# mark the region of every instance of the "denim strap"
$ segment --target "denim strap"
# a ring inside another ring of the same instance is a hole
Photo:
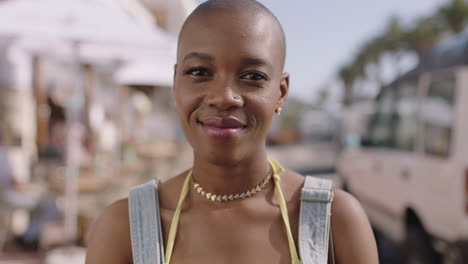
[[[333,196],[331,189],[332,185],[332,181],[327,179],[323,179],[310,176],[306,176],[304,187],[302,188],[301,201],[299,232],[299,253],[303,264],[318,264],[327,263],[328,259],[329,234],[330,226],[331,203]]]
[[[163,245],[160,214],[159,199],[157,190],[159,182],[158,180],[152,180],[141,185],[135,187],[131,189],[129,197],[129,207],[132,249],[133,255],[133,264],[164,264]]]

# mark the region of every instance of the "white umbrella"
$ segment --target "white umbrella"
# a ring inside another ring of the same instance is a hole
[[[44,56],[56,58],[62,61],[73,62],[78,59],[73,56],[78,56],[79,62],[91,64],[98,64],[118,61],[124,64],[142,60],[155,62],[161,60],[170,61],[172,65],[175,61],[176,47],[175,41],[168,40],[167,48],[157,48],[133,46],[104,44],[85,42],[79,42],[78,49],[74,50],[72,45],[68,42],[63,40],[40,37],[23,36],[14,38],[11,44],[16,46],[32,54],[36,54]]]
[[[5,35],[23,35],[44,37],[59,38],[83,42],[87,41],[97,43],[124,45],[128,45],[158,48],[164,47],[167,43],[163,32],[155,27],[150,27],[144,24],[140,24],[129,16],[110,1],[98,0],[38,0],[34,1],[24,0],[16,0],[0,3],[0,34]]]
[[[153,50],[163,50],[170,55],[174,53],[173,42],[160,30],[145,23],[139,23],[119,8],[110,0],[15,0],[0,3],[0,36],[21,38],[22,37],[47,39],[47,43],[42,51],[47,50],[48,44],[64,41],[71,49],[72,58],[78,63],[87,56],[85,52],[87,45],[93,45],[101,48],[100,56],[110,59],[122,60],[122,53],[106,53],[107,49],[114,46],[125,48]],[[69,239],[74,239],[76,232],[76,175],[77,171],[75,149],[78,143],[73,137],[77,135],[72,128],[77,127],[79,116],[79,110],[82,99],[81,92],[76,90],[67,106],[67,113],[69,117],[71,131],[68,135],[67,154],[67,168],[66,172],[67,184],[68,209],[65,218],[67,234]],[[132,56],[138,52],[125,53],[124,59]],[[78,88],[82,88],[81,79],[77,79]],[[67,54],[62,51],[58,54]]]
[[[80,55],[84,60],[92,62],[93,61],[107,60],[111,59],[131,63],[135,61],[140,61],[142,60],[155,62],[160,61],[171,62],[172,65],[175,61],[176,49],[176,41],[171,39],[168,42],[167,48],[146,48],[129,46],[119,45],[106,45],[91,43],[86,43],[81,46],[80,51]]]
[[[145,61],[136,61],[123,66],[120,70],[115,73],[114,78],[118,84],[125,85],[139,85],[160,86],[169,87],[173,85],[173,65],[175,64],[170,61],[165,60],[151,61]]]
[[[0,36],[28,37],[30,41],[22,41],[23,45],[28,42],[29,49],[42,54],[55,53],[54,49],[57,45],[48,46],[52,40],[56,41],[77,42],[80,51],[68,51],[68,57],[75,52],[85,61],[92,60],[96,54],[100,54],[96,59],[111,59],[128,60],[134,57],[157,58],[163,54],[168,54],[173,57],[175,56],[175,40],[158,27],[139,22],[128,15],[110,0],[38,0],[34,1],[24,0],[17,0],[0,3]]]

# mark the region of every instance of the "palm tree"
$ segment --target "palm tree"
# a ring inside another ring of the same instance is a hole
[[[404,42],[407,49],[416,52],[418,55],[420,57],[437,43],[440,39],[443,33],[443,30],[439,24],[437,23],[437,19],[434,17],[424,17],[416,20],[415,24],[411,29],[407,31],[404,37]]]
[[[447,5],[442,7],[438,10],[437,14],[442,21],[445,29],[457,34],[463,31],[465,25],[468,20],[468,4],[463,0],[453,0]]]
[[[354,84],[357,78],[356,71],[349,65],[344,65],[346,66],[342,66],[338,73],[339,77],[341,80],[343,84],[344,90],[343,103],[346,107],[347,106],[351,105],[353,100],[353,92]]]
[[[396,16],[392,16],[389,20],[386,28],[382,37],[383,39],[383,43],[385,50],[390,51],[398,51],[401,49],[402,45],[402,41],[404,34],[404,30],[402,26],[398,17]]]
[[[402,46],[401,41],[405,32],[400,24],[398,17],[395,16],[390,19],[387,27],[382,36],[375,37],[363,45],[351,63],[341,68],[338,73],[339,77],[343,83],[344,91],[344,99],[343,103],[347,105],[351,104],[353,100],[353,91],[357,80],[364,79],[370,77],[377,82],[377,86],[382,84],[382,70],[379,63],[383,54],[388,52],[395,53],[396,60],[399,61],[399,52]],[[371,67],[374,71],[368,71]]]
[[[442,6],[434,15],[420,18],[413,22],[413,24],[408,28],[403,27],[398,17],[394,16],[390,18],[385,29],[382,34],[371,39],[363,45],[352,61],[348,64],[341,67],[338,72],[338,77],[342,81],[344,89],[344,104],[348,105],[352,103],[353,93],[357,80],[369,78],[377,82],[378,85],[383,85],[382,80],[382,70],[380,64],[383,55],[386,54],[394,58],[397,76],[402,72],[398,69],[403,52],[414,52],[420,57],[437,43],[441,38],[444,32],[449,31],[456,33],[463,31],[464,27],[468,20],[468,4],[463,0],[452,0],[449,4]]]
[[[389,20],[385,31],[383,37],[383,47],[386,53],[391,55],[390,57],[393,62],[393,67],[397,77],[402,73],[401,66],[401,60],[403,56],[404,48],[403,42],[405,34],[405,30],[401,24],[400,19],[396,16],[392,16]],[[384,83],[380,82],[380,86]]]
[[[404,30],[397,16],[392,16],[389,20],[383,34],[372,39],[363,47],[362,54],[365,58],[367,71],[370,76],[379,86],[383,85],[383,70],[380,64],[382,56],[385,54],[390,54],[394,61],[395,68],[399,68],[402,48],[402,41],[404,34]]]
[[[387,52],[387,45],[388,41],[383,37],[374,37],[370,42],[363,52],[366,54],[367,60],[366,72],[369,77],[380,85],[382,84],[382,80],[383,70],[381,66],[381,59],[383,55]]]

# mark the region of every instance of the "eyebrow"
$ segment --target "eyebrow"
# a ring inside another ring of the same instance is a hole
[[[246,57],[241,59],[241,64],[245,65],[264,66],[269,67],[267,68],[273,69],[273,67],[271,63],[265,60],[260,58]]]
[[[191,52],[184,57],[183,61],[185,61],[189,59],[196,58],[204,60],[210,60],[210,61],[214,60],[214,57],[210,55],[205,53],[195,52]]]

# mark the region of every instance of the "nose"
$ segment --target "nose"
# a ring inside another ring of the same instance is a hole
[[[207,90],[207,93],[205,98],[205,102],[208,106],[213,107],[219,110],[227,110],[233,108],[242,107],[244,103],[242,96],[238,93],[236,91],[233,84],[229,82],[213,82]]]

